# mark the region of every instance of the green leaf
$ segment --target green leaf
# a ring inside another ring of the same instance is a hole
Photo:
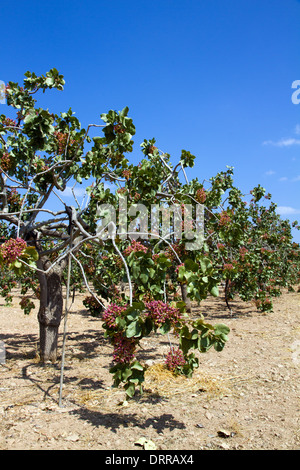
[[[221,323],[214,325],[214,331],[215,335],[222,335],[220,334],[226,335],[230,332],[230,328],[226,325]]]
[[[134,311],[126,315],[126,319],[130,322],[137,321],[138,317],[140,316],[140,312],[134,310]],[[124,318],[124,320],[126,324],[126,320]]]
[[[144,367],[137,361],[136,361],[131,365],[131,369],[134,369],[142,371],[144,370]]]
[[[126,384],[124,388],[125,388],[126,392],[127,395],[132,398],[134,396],[135,390],[135,384],[133,383],[128,383],[130,384]]]
[[[13,264],[14,268],[21,268],[23,266],[21,262],[19,260],[15,260],[12,264]]]
[[[187,259],[184,263],[185,266],[188,271],[196,272],[200,269],[199,268],[198,264],[191,259]]]
[[[52,86],[54,83],[54,79],[52,77],[48,77],[45,81],[46,85],[48,86]]]
[[[130,382],[134,384],[138,384],[140,382],[139,378],[135,377],[136,378],[130,378],[129,381]]]
[[[23,122],[25,123],[23,124],[28,124],[32,122],[34,119],[35,121],[36,115],[32,112],[30,112],[30,113],[26,115]]]
[[[210,324],[203,321],[203,319],[199,319],[193,322],[193,326],[201,331],[207,330],[208,329],[212,330],[214,329],[213,325]]]
[[[193,329],[191,333],[191,339],[194,340],[198,339],[198,330],[194,329]]]
[[[140,324],[139,321],[134,321],[129,324],[126,330],[126,337],[128,338],[137,337],[141,335],[142,329]]]
[[[214,349],[219,352],[221,352],[223,349],[225,345],[225,343],[221,341],[218,341],[214,343]]]
[[[117,326],[121,329],[124,329],[126,326],[126,320],[124,318],[120,317],[116,317],[115,321]]]
[[[172,262],[164,255],[160,255],[157,260],[158,263],[162,268],[166,268],[171,266],[172,264]]]
[[[187,354],[188,350],[194,347],[194,341],[186,338],[184,337],[182,337],[180,341],[181,347],[182,350],[184,354]]]
[[[148,336],[154,328],[154,324],[152,320],[148,317],[147,317],[143,325],[143,336]]]
[[[208,267],[211,263],[209,259],[207,258],[204,258],[200,259],[200,266],[203,273],[205,273],[206,272]]]
[[[127,381],[128,378],[132,375],[132,371],[130,367],[126,368],[122,373],[122,379],[123,381]]]
[[[33,247],[28,246],[25,250],[25,254],[31,256],[29,257],[35,261],[37,261],[39,259],[39,255],[36,249]]]
[[[169,321],[167,321],[163,324],[162,324],[158,330],[161,334],[165,334],[169,332],[171,328],[171,325]]]
[[[146,284],[149,278],[147,274],[144,273],[140,275],[140,278],[143,283]]]
[[[178,308],[181,313],[185,312],[186,307],[186,303],[183,301],[177,301],[175,304],[176,308]]]
[[[137,302],[133,302],[132,305],[133,306],[128,307],[126,311],[129,313],[133,311],[140,310],[138,311],[143,311],[145,308],[145,304],[141,301]]]
[[[219,295],[219,291],[218,286],[214,286],[211,290],[210,292],[214,297],[218,297]]]

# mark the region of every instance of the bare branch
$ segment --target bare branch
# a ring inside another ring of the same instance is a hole
[[[74,253],[70,253],[71,256],[76,262],[79,266],[81,270],[82,274],[86,287],[91,295],[95,298],[98,303],[105,309],[105,307],[104,305],[99,299],[92,291],[89,286],[86,278],[84,270],[81,263],[80,262],[73,254]]]

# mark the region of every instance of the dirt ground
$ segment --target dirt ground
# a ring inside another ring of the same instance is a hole
[[[38,324],[35,311],[26,317],[18,308],[19,296],[16,290],[12,307],[5,307],[1,298],[0,305],[0,450],[9,450],[140,450],[149,445],[159,450],[300,450],[300,380],[300,293],[286,293],[274,302],[274,313],[259,314],[253,305],[232,301],[233,313],[231,317],[222,299],[209,298],[198,307],[194,306],[192,315],[196,318],[200,311],[211,324],[221,322],[230,326],[229,340],[222,353],[211,350],[205,354],[199,354],[200,366],[192,379],[176,378],[163,369],[164,357],[169,349],[167,336],[156,336],[142,340],[141,359],[148,362],[144,395],[137,394],[132,400],[125,401],[124,390],[111,388],[112,380],[109,370],[111,363],[111,346],[103,336],[100,319],[91,317],[82,305],[82,297],[77,297],[68,317],[65,367],[62,394],[62,406],[59,406],[60,364],[41,366],[37,359]],[[62,343],[62,334],[60,334],[60,352]],[[176,344],[176,339],[171,337],[172,344]]]

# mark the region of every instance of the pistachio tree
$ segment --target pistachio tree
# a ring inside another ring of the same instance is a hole
[[[123,383],[130,397],[143,381],[145,367],[137,360],[140,341],[153,332],[163,334],[174,332],[179,341],[177,350],[171,343],[167,363],[170,369],[190,376],[199,361],[193,350],[203,353],[213,348],[217,351],[224,349],[230,328],[222,324],[210,325],[200,314],[196,320],[190,317],[192,300],[199,303],[210,295],[218,296],[220,283],[225,281],[227,299],[236,292],[246,300],[256,298],[258,307],[267,303],[262,293],[285,285],[283,278],[289,276],[289,285],[296,281],[299,264],[299,246],[292,244],[289,224],[276,216],[274,204],[268,211],[258,204],[263,195],[259,185],[254,191],[254,198],[249,207],[233,181],[233,169],[229,167],[209,180],[189,179],[188,172],[195,164],[195,156],[183,149],[174,165],[170,155],[157,147],[155,139],[145,140],[139,145],[143,156],[138,164],[131,163],[129,155],[133,151],[135,128],[126,108],[118,112],[113,110],[100,114],[99,123],[89,124],[84,129],[72,109],[58,114],[38,106],[37,94],[52,89],[63,90],[64,79],[55,68],[41,77],[27,71],[22,87],[10,81],[5,89],[10,116],[0,115],[0,264],[2,272],[2,294],[8,303],[12,300],[9,291],[16,279],[22,285],[21,306],[27,314],[33,307],[32,300],[25,294],[32,288],[39,302],[38,317],[40,329],[40,356],[43,361],[57,360],[57,342],[64,304],[63,285],[75,292],[84,289],[87,293],[83,303],[92,314],[101,317],[106,336],[113,346],[113,366],[111,370],[116,385]],[[281,268],[273,279],[280,260]]]
[[[44,76],[37,76],[33,73],[27,71],[22,87],[17,83],[9,82],[5,89],[7,105],[13,110],[14,116],[9,117],[3,114],[0,117],[0,219],[9,235],[1,247],[0,260],[3,268],[13,270],[19,276],[34,269],[39,283],[39,296],[40,304],[38,316],[40,328],[40,355],[43,360],[56,360],[58,330],[62,315],[63,307],[62,277],[69,256],[74,256],[86,240],[95,238],[93,223],[89,226],[84,217],[90,210],[89,202],[83,206],[79,204],[75,191],[75,185],[82,183],[82,178],[93,178],[94,185],[89,195],[90,202],[99,189],[101,180],[111,171],[110,165],[122,158],[123,153],[132,151],[131,137],[134,133],[133,121],[127,117],[127,109],[113,115],[112,123],[91,124],[84,129],[71,109],[57,114],[38,106],[34,97],[37,93],[52,89],[63,90],[64,80],[56,69],[52,69]],[[103,128],[104,136],[91,139],[90,132],[99,127]],[[65,194],[70,191],[74,194],[73,205],[69,205]],[[86,150],[88,144],[90,149]]]

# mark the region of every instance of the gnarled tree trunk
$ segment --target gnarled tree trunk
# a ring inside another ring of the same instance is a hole
[[[40,287],[40,306],[38,314],[38,318],[40,330],[40,342],[39,347],[40,359],[43,363],[49,361],[54,362],[57,360],[58,334],[63,312],[62,274],[64,265],[60,264],[57,264],[47,273],[38,272]],[[38,268],[45,271],[47,270],[47,265],[50,266],[51,264],[48,258],[42,257],[37,263]]]

